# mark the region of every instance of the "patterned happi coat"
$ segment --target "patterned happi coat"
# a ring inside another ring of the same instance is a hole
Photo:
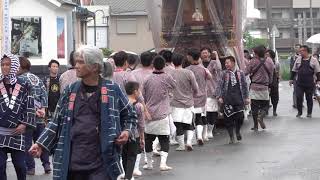
[[[102,80],[101,89],[101,121],[100,134],[101,150],[106,169],[105,170],[108,175],[114,180],[122,173],[119,159],[120,155],[120,147],[113,142],[120,135],[121,131],[126,130],[130,131],[131,133],[135,131],[137,120],[136,114],[129,102],[125,94],[121,91],[120,86],[108,80]],[[66,88],[57,105],[57,107],[52,120],[48,125],[37,141],[37,143],[47,150],[54,153],[53,162],[53,180],[67,180],[69,165],[71,147],[70,146],[71,143],[70,132],[73,119],[73,110],[76,96],[82,82],[78,81],[77,82]]]
[[[29,87],[27,81],[25,81],[21,78],[18,78],[13,91],[11,99],[9,99],[6,89],[4,85],[3,81],[0,81],[0,127],[6,128],[10,128],[14,129],[20,124],[25,124],[29,128],[35,128],[36,125],[35,120],[35,113],[34,100],[30,93]],[[25,137],[23,134],[19,135],[0,135],[0,148],[6,147],[17,150],[25,151]]]
[[[19,76],[19,78],[23,79],[24,81],[28,82],[30,89],[30,93],[34,98],[34,102],[36,110],[37,109],[43,108],[47,108],[48,106],[48,95],[46,89],[46,87],[41,79],[37,76],[29,72],[26,72]],[[39,123],[43,124],[44,122],[42,118],[37,118],[36,116],[36,122]]]

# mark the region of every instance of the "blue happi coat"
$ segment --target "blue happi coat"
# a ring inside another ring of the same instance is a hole
[[[27,126],[27,128],[35,128],[36,124],[35,119],[35,114],[34,99],[30,92],[30,88],[28,82],[21,78],[18,78],[15,84],[13,89],[16,89],[18,93],[17,95],[14,95],[10,98],[5,98],[9,95],[5,88],[3,81],[0,80],[0,127],[5,128],[11,129],[18,128],[19,124],[23,124]],[[0,148],[5,147],[17,150],[25,151],[25,137],[23,134],[17,135],[4,135],[0,134]]]
[[[126,130],[133,132],[136,128],[137,119],[136,114],[129,102],[125,94],[121,90],[119,86],[111,81],[106,80],[102,80],[101,89],[101,125],[100,132],[101,152],[106,169],[105,170],[108,175],[114,180],[122,173],[119,159],[120,155],[120,147],[113,142],[120,135],[121,131]],[[53,163],[53,180],[67,180],[69,166],[70,154],[71,149],[70,148],[71,141],[70,134],[71,126],[73,119],[73,110],[76,95],[79,90],[81,82],[79,81],[66,88],[57,105],[57,107],[52,120],[36,142],[48,151],[54,152]]]

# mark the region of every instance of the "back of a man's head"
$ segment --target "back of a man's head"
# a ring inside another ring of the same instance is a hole
[[[26,72],[30,71],[31,67],[31,64],[29,60],[27,59],[29,58],[23,57],[19,57],[20,65],[20,69]]]
[[[165,59],[166,63],[171,63],[172,61],[172,55],[173,53],[169,50],[163,50],[159,52],[159,56],[160,55]]]
[[[266,50],[265,46],[261,45],[258,46],[253,49],[256,56],[260,58],[264,58],[265,56]]]
[[[143,67],[150,67],[152,65],[152,61],[154,57],[153,56],[151,52],[143,52],[140,57],[141,63]]]
[[[182,65],[184,61],[184,56],[180,54],[174,53],[172,57],[172,59],[174,66],[176,66],[177,67]]]
[[[153,65],[155,69],[159,71],[160,71],[161,69],[162,71],[165,66],[166,61],[165,60],[162,56],[159,55],[155,57],[153,61]]]
[[[200,57],[200,51],[197,49],[191,48],[193,49],[188,50],[188,51],[187,55],[191,56],[194,61],[198,61]]]
[[[116,67],[123,67],[125,64],[128,58],[128,54],[124,51],[120,51],[116,53],[113,57],[115,64]]]

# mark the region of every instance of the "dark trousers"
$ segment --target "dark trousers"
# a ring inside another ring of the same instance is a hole
[[[193,131],[194,129],[193,125],[192,124],[188,124],[176,122],[174,122],[174,123],[176,127],[176,135],[179,136],[184,135],[185,131],[189,130]]]
[[[8,158],[7,155],[9,153],[11,154],[12,162],[14,166],[17,176],[17,180],[26,180],[26,171],[25,156],[25,152],[8,148],[0,148],[0,180],[7,180],[6,170],[7,158]]]
[[[276,112],[279,100],[279,86],[272,86],[270,91],[270,95],[271,101],[273,107],[273,111]]]
[[[207,125],[208,124],[207,119],[204,115],[203,117],[201,113],[196,113],[195,116],[195,123],[196,127],[198,125]]]
[[[298,85],[296,89],[297,104],[298,114],[302,115],[303,101],[304,94],[305,94],[307,103],[307,112],[308,114],[312,114],[313,106],[313,97],[314,87],[303,87]]]
[[[137,154],[141,153],[140,146],[140,139],[138,138],[137,137],[136,141],[131,141],[125,144],[122,149],[122,163],[125,173],[125,179],[129,179],[130,180],[132,177],[136,160]]]
[[[264,115],[266,115],[269,108],[269,101],[267,100],[253,100],[255,99],[251,100],[251,109],[254,123],[254,127],[258,127],[258,116],[259,112]]]
[[[37,124],[36,129],[34,130],[27,131],[25,135],[26,156],[26,164],[27,170],[30,170],[35,168],[35,163],[34,159],[28,152],[28,151],[32,145],[33,140],[34,142],[38,139],[45,127],[45,124]],[[50,165],[49,156],[49,152],[45,151],[43,151],[40,157],[43,167],[46,165]]]
[[[224,123],[226,128],[228,132],[230,137],[233,137],[234,135],[234,128],[236,132],[236,134],[240,134],[240,130],[242,125],[243,125],[244,119],[244,114],[243,112],[239,112],[235,114],[229,117],[228,118],[225,114],[224,121]]]
[[[69,171],[68,174],[68,180],[111,180],[111,179],[106,173],[105,168],[101,167],[99,168],[94,170],[82,171]]]
[[[215,125],[218,117],[218,112],[207,112],[207,117],[206,115],[208,124],[213,125]]]
[[[297,89],[297,84],[295,80],[293,82],[293,106],[297,106],[297,91],[296,93]]]
[[[145,134],[145,149],[147,153],[149,153],[153,151],[152,144],[153,146],[153,141],[158,137],[161,148],[161,151],[168,152],[169,152],[169,135],[157,135],[149,134]]]

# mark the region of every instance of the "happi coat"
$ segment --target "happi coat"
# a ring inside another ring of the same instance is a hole
[[[100,132],[101,154],[103,157],[106,172],[111,179],[115,180],[122,172],[120,164],[120,147],[114,143],[115,140],[123,130],[128,130],[132,134],[136,128],[137,117],[135,112],[129,102],[127,98],[118,85],[111,81],[107,80],[102,80],[101,83],[101,123]],[[76,96],[82,81],[78,81],[66,88],[59,101],[52,120],[48,125],[37,141],[37,143],[47,150],[54,153],[53,160],[53,180],[67,180],[70,159],[71,143],[70,131],[73,119],[74,107]]]
[[[0,80],[0,128],[4,131],[8,132],[18,127],[18,125],[23,124],[27,126],[27,128],[35,128],[36,126],[35,117],[35,113],[34,100],[30,93],[30,88],[27,81],[21,78],[17,78],[16,82],[13,85],[13,90],[11,98],[9,98],[8,93],[5,87],[3,80]],[[17,135],[11,135],[3,133],[0,133],[0,148],[8,148],[16,150],[25,151],[25,137],[23,134]]]

